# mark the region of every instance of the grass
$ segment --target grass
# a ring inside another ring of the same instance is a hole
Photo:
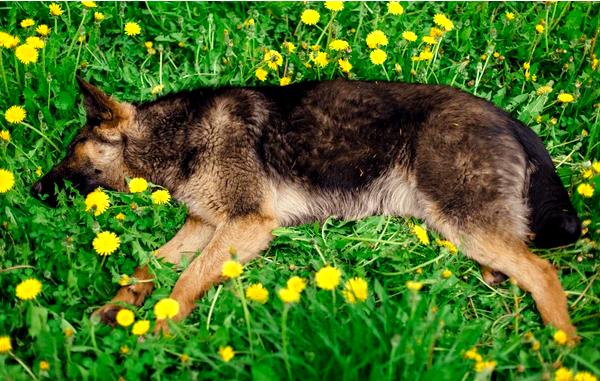
[[[334,14],[319,3],[99,3],[97,9],[87,9],[79,3],[60,3],[64,13],[56,18],[49,15],[47,3],[0,3],[0,30],[26,39],[36,29],[18,26],[25,17],[52,28],[36,64],[23,65],[15,57],[14,49],[0,48],[0,113],[17,104],[28,112],[23,123],[11,124],[1,117],[0,129],[10,131],[10,141],[0,140],[0,167],[15,174],[16,186],[0,197],[0,336],[10,336],[13,350],[0,354],[0,379],[247,379],[260,380],[293,379],[528,380],[552,379],[559,366],[600,375],[599,274],[598,254],[600,174],[584,179],[584,173],[600,156],[600,73],[594,62],[600,25],[599,3],[403,3],[404,15],[388,15],[386,3],[350,3]],[[149,333],[139,339],[122,326],[114,329],[90,320],[90,313],[113,297],[122,274],[131,274],[138,263],[148,263],[157,275],[157,288],[142,307],[133,309],[137,319],[154,320],[153,305],[169,293],[181,269],[158,262],[151,253],[175,233],[185,219],[185,208],[178,204],[152,206],[148,192],[138,195],[110,193],[111,207],[98,218],[86,212],[82,197],[61,196],[60,208],[50,210],[29,196],[30,185],[62,159],[68,143],[86,121],[74,78],[77,72],[120,100],[138,102],[154,99],[153,88],[163,84],[165,94],[199,86],[260,84],[254,72],[261,67],[265,49],[275,49],[283,54],[283,66],[269,72],[266,82],[277,84],[284,75],[296,81],[345,77],[336,63],[339,55],[352,62],[351,78],[449,84],[484,98],[511,112],[541,135],[582,219],[590,221],[584,238],[566,248],[534,251],[557,266],[569,300],[571,316],[582,340],[574,349],[553,342],[553,328],[543,326],[530,296],[508,281],[496,289],[483,283],[477,264],[436,244],[436,233],[429,231],[430,245],[422,244],[410,229],[415,220],[374,216],[360,221],[328,220],[324,223],[275,230],[275,240],[262,257],[246,266],[240,282],[244,286],[261,281],[271,294],[266,305],[249,302],[246,315],[235,282],[227,282],[210,290],[188,319],[174,327],[173,337],[162,337]],[[326,263],[343,270],[343,281],[358,275],[369,281],[369,295],[365,303],[347,304],[340,291],[328,292],[316,288],[313,274]],[[432,49],[432,60],[412,61],[425,47],[420,38],[429,33],[435,13],[444,13],[455,25]],[[285,307],[275,294],[293,274],[310,280],[298,304]],[[118,252],[104,259],[95,253],[90,242],[99,230],[114,230],[122,239]],[[374,29],[381,29],[389,37],[384,65],[371,64],[365,38]],[[30,302],[17,299],[14,288],[26,278],[37,278],[43,285],[42,293]],[[497,364],[493,371],[477,372],[465,353],[470,347]],[[309,59],[314,44],[330,54],[331,63],[322,68]],[[316,27],[299,23],[305,8],[316,9],[322,15]],[[335,37],[350,42],[351,52],[333,52],[325,49]],[[597,191],[589,199],[575,191],[582,182],[592,184]],[[236,357],[225,363],[218,354],[220,346],[233,346]],[[137,21],[143,31],[137,36],[124,35],[124,24]],[[403,30],[415,31],[420,40],[409,43],[400,37]],[[563,92],[574,95],[574,103],[561,104],[556,97]],[[408,280],[424,283],[419,292],[407,290]],[[550,94],[538,95],[535,91],[544,84],[552,87]],[[282,43],[293,42],[297,51],[289,54]],[[95,23],[94,12],[102,12],[106,19]],[[446,268],[453,273],[447,280],[441,274]],[[120,211],[126,216],[123,222],[114,218]],[[152,53],[143,42],[153,41]]]

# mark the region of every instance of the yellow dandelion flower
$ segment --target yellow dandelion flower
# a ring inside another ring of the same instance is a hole
[[[562,345],[566,344],[568,339],[567,335],[564,331],[560,330],[558,330],[554,333],[553,338],[554,340],[557,344]]]
[[[284,42],[283,46],[286,50],[287,48],[288,53],[294,53],[296,49],[296,47],[293,43],[289,42]]]
[[[427,44],[433,45],[437,43],[437,39],[436,41],[435,37],[429,36],[423,36],[421,40]]]
[[[7,170],[3,169],[0,168],[0,193],[5,193],[13,188],[13,187],[15,183],[15,179],[13,173]]]
[[[45,46],[45,42],[40,38],[36,36],[31,36],[26,39],[26,44],[27,44],[35,48],[36,49],[40,49],[44,47]]]
[[[6,353],[12,350],[12,346],[10,337],[8,336],[0,336],[0,353]]]
[[[306,288],[307,282],[306,280],[298,276],[293,276],[288,279],[288,280],[286,284],[287,288],[296,292],[301,293]]]
[[[541,347],[541,345],[539,341],[536,340],[532,342],[531,347],[533,351],[539,351]]]
[[[338,286],[340,282],[341,272],[340,270],[331,266],[327,265],[319,270],[315,275],[315,280],[319,288],[326,290],[334,290]]]
[[[234,358],[235,354],[235,353],[234,349],[230,346],[226,346],[224,347],[220,347],[218,352],[220,356],[224,362],[228,362],[232,360]]]
[[[537,24],[535,28],[537,33],[543,33],[545,29],[543,25],[539,24]]]
[[[116,320],[118,324],[124,327],[127,327],[134,323],[135,317],[134,313],[131,310],[127,309],[123,309],[119,310],[116,316]]]
[[[469,349],[464,355],[464,358],[476,361],[477,362],[481,362],[483,359],[481,355],[479,353],[478,355],[477,349],[473,347],[474,348]]]
[[[414,56],[410,58],[414,61],[425,61],[432,60],[433,58],[433,54],[432,52],[428,50],[424,50],[419,53],[419,56]]]
[[[135,335],[138,336],[145,335],[143,334],[147,333],[150,327],[150,321],[148,320],[139,320],[133,324],[131,332]]]
[[[113,232],[108,231],[104,231],[97,234],[92,243],[93,247],[98,254],[104,256],[110,255],[118,249],[120,245],[120,238]]]
[[[343,10],[344,6],[343,1],[325,1],[325,3],[324,4],[326,9],[333,11],[339,11]]]
[[[449,269],[445,269],[442,273],[442,277],[446,279],[450,278],[451,277],[453,273]]]
[[[237,261],[231,260],[227,260],[229,261],[224,262],[222,266],[222,274],[223,276],[231,279],[239,277],[243,272],[243,268],[242,264]]]
[[[583,170],[582,175],[582,176],[584,179],[588,179],[592,177],[593,175],[593,170],[590,168]]]
[[[376,65],[380,65],[384,63],[387,57],[387,55],[383,50],[379,49],[374,49],[370,54],[370,59],[372,63]]]
[[[311,9],[306,9],[308,10],[304,10],[301,16],[301,20],[304,24],[311,25],[316,25],[320,18],[320,14],[316,11]]]
[[[0,47],[4,47],[6,42],[10,39],[12,39],[12,36],[9,34],[5,32],[0,31]]]
[[[600,162],[593,162],[592,164],[592,168],[596,173],[600,173]]]
[[[492,361],[482,361],[476,362],[475,366],[474,367],[475,371],[479,373],[486,372],[491,372],[495,369],[496,365],[496,361],[490,360]]]
[[[188,355],[187,354],[183,354],[180,356],[180,360],[182,363],[186,363],[189,362],[189,358],[190,359]]]
[[[129,347],[126,345],[124,345],[120,347],[120,350],[121,354],[125,355],[129,353]]]
[[[354,277],[349,280],[345,283],[344,290],[341,292],[348,303],[353,304],[359,301],[363,302],[367,299],[368,293],[368,283],[363,279],[358,277]]]
[[[386,46],[388,43],[388,39],[384,32],[380,30],[375,30],[367,35],[366,42],[369,48],[373,49],[382,46]]]
[[[171,196],[168,190],[164,189],[160,189],[155,191],[151,194],[152,203],[155,204],[164,204],[170,201],[171,197]]]
[[[15,47],[19,44],[20,40],[19,37],[15,36],[8,35],[3,44],[4,47],[10,49]]]
[[[578,372],[575,376],[574,381],[598,381],[597,378],[597,377],[586,371],[581,371],[583,372]]]
[[[592,197],[594,193],[594,189],[592,185],[588,183],[581,183],[577,188],[577,192],[582,196],[586,198],[588,198]]]
[[[441,29],[434,27],[433,26],[430,30],[429,36],[433,37],[438,38],[442,37],[444,35],[444,31],[441,30]]]
[[[413,234],[414,233],[422,244],[429,245],[430,241],[426,229],[419,225],[416,225],[412,227]]]
[[[93,210],[95,216],[99,216],[106,211],[110,204],[109,196],[99,188],[94,191],[90,193],[86,196],[85,203],[86,207],[85,212]]]
[[[298,303],[300,299],[300,293],[294,290],[287,288],[283,288],[278,291],[278,295],[281,300],[285,303],[287,304],[292,303]]]
[[[458,251],[457,247],[451,242],[447,240],[439,240],[439,239],[435,242],[439,245],[445,248],[452,254],[456,254]]]
[[[259,303],[264,304],[268,301],[269,293],[267,289],[260,283],[255,283],[257,284],[253,284],[246,288],[245,294],[248,299]]]
[[[103,21],[105,19],[105,15],[101,12],[94,12],[94,20],[98,22]]]
[[[97,7],[97,5],[95,1],[81,1],[81,3],[84,7],[89,8],[93,8]]]
[[[24,300],[30,300],[35,299],[40,292],[42,288],[42,284],[38,279],[30,278],[18,284],[16,288],[16,295],[19,299]]]
[[[151,41],[147,41],[144,43],[144,47],[147,49],[153,48],[153,42]]]
[[[38,51],[32,46],[28,44],[22,44],[16,48],[15,53],[18,60],[22,63],[26,65],[32,63],[36,63],[38,59]]]
[[[511,21],[515,18],[515,16],[513,12],[506,12],[505,15],[506,20]]]
[[[57,3],[51,3],[49,6],[49,12],[51,16],[59,16],[63,14],[63,11],[61,7],[62,6]]]
[[[168,298],[162,298],[154,307],[154,312],[157,320],[162,320],[175,317],[178,313],[180,308],[179,304],[176,299]]]
[[[446,32],[452,30],[454,26],[453,22],[447,18],[444,14],[436,14],[433,19],[435,24],[443,28]]]
[[[338,60],[338,64],[339,66],[341,71],[345,73],[349,73],[351,70],[353,66],[352,65],[347,59],[340,59]]]
[[[422,282],[414,281],[410,281],[410,280],[406,282],[406,287],[410,290],[415,292],[421,290],[422,286],[423,288],[423,284]]]
[[[11,138],[10,132],[7,130],[4,130],[0,131],[0,139],[5,141],[8,142],[10,141],[10,136]]]
[[[20,26],[23,28],[28,28],[35,25],[35,21],[33,20],[34,19],[28,18],[21,21]]]
[[[387,4],[388,13],[392,14],[393,15],[401,15],[404,13],[404,9],[402,5],[397,1],[389,1]]]
[[[132,283],[131,279],[128,275],[124,274],[119,278],[118,283],[121,286],[127,286],[131,284]]]
[[[536,94],[539,96],[548,94],[552,91],[552,87],[547,85],[543,85],[545,86],[541,86],[536,90]]]
[[[267,63],[268,67],[273,70],[277,70],[279,66],[283,65],[283,59],[281,54],[275,50],[270,50],[266,52],[264,56],[263,61]]]
[[[137,178],[132,178],[129,183],[129,189],[130,193],[139,193],[143,192],[148,188],[148,184],[146,180],[143,178],[135,177]]]
[[[160,84],[153,87],[152,87],[151,91],[152,95],[156,95],[161,93],[164,89],[164,85],[162,84]]]
[[[529,70],[530,68],[530,64],[529,62],[525,62],[523,65],[523,67],[525,70]]]
[[[268,74],[269,73],[265,70],[261,68],[258,68],[255,73],[256,78],[261,81],[265,81]]]
[[[417,36],[414,32],[410,31],[406,31],[402,33],[402,38],[410,42],[413,42],[417,40]]]
[[[349,45],[347,41],[339,39],[335,39],[337,40],[333,40],[329,45],[329,49],[336,51],[338,51],[347,50],[349,47]]]
[[[73,329],[69,327],[65,328],[63,332],[66,337],[72,337],[74,333]]]
[[[50,369],[50,365],[47,361],[41,360],[39,364],[39,369],[42,371],[46,371]]]
[[[320,51],[316,53],[317,54],[313,57],[313,61],[317,64],[316,65],[322,68],[326,66],[329,62],[328,58],[328,54],[324,52],[320,52]]]
[[[125,220],[125,216],[124,214],[120,212],[121,213],[119,213],[114,217],[118,220],[121,221]]]
[[[573,375],[571,371],[567,368],[566,367],[562,367],[558,369],[557,369],[555,373],[555,377],[554,380],[557,381],[573,381]]]
[[[141,28],[138,23],[134,22],[127,22],[124,27],[124,31],[126,35],[131,36],[135,36],[140,34],[141,32]]]
[[[291,82],[291,78],[286,76],[287,77],[282,77],[280,80],[280,86],[286,86],[290,84]]]
[[[570,103],[574,101],[574,98],[572,94],[568,93],[562,93],[558,95],[557,100],[562,103]]]
[[[45,24],[41,24],[36,28],[36,32],[40,35],[42,36],[46,36],[50,34],[51,29]]]

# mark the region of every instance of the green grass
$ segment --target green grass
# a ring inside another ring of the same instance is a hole
[[[25,66],[16,60],[14,49],[0,48],[0,112],[19,104],[28,111],[24,123],[10,124],[0,117],[0,129],[10,130],[11,142],[0,141],[0,168],[12,171],[17,181],[13,189],[0,195],[0,334],[11,337],[13,350],[0,355],[0,379],[30,379],[240,379],[271,380],[287,378],[286,362],[294,379],[388,380],[551,379],[557,366],[600,374],[600,338],[598,241],[600,225],[600,174],[584,180],[582,173],[600,158],[600,72],[592,68],[594,51],[598,56],[599,3],[403,3],[404,15],[388,15],[385,3],[349,3],[335,16],[320,3],[178,3],[101,3],[94,11],[85,10],[80,3],[61,3],[64,15],[51,18],[47,3],[4,3],[0,5],[0,29],[24,39],[36,31],[19,27],[20,20],[30,17],[53,28],[37,63]],[[139,102],[153,99],[151,88],[163,83],[165,94],[199,86],[259,84],[254,74],[267,48],[282,52],[284,63],[277,73],[269,69],[268,83],[277,84],[284,74],[296,81],[345,77],[336,64],[339,54],[352,62],[351,78],[449,84],[490,100],[532,127],[543,138],[582,219],[591,221],[584,238],[567,248],[535,251],[556,265],[569,300],[571,316],[583,340],[572,350],[552,342],[553,328],[543,326],[530,296],[508,282],[495,289],[483,283],[477,263],[439,247],[430,231],[431,245],[421,244],[410,230],[411,219],[375,217],[353,222],[335,221],[276,230],[276,239],[262,257],[246,266],[241,282],[245,285],[260,281],[271,291],[267,305],[249,304],[252,340],[250,344],[243,309],[233,281],[214,288],[199,302],[193,314],[174,329],[172,338],[147,334],[141,341],[121,327],[113,329],[90,320],[90,313],[114,296],[120,274],[131,274],[138,263],[148,263],[157,275],[157,289],[141,308],[135,310],[136,318],[154,321],[153,304],[168,295],[181,270],[156,261],[151,253],[175,233],[186,217],[183,205],[152,206],[148,193],[137,195],[110,193],[111,209],[97,217],[85,212],[81,195],[69,200],[63,193],[59,209],[49,209],[30,197],[29,188],[38,177],[36,168],[45,173],[63,158],[68,143],[86,121],[74,78],[77,72],[123,101]],[[346,304],[339,289],[334,293],[316,289],[314,274],[326,262],[343,270],[343,280],[362,275],[370,284],[368,301],[354,305]],[[455,25],[433,49],[433,61],[412,62],[424,46],[421,42],[408,43],[399,36],[407,29],[426,36],[438,11],[447,15]],[[292,274],[310,280],[301,300],[287,311],[287,352],[282,348],[282,303],[275,294]],[[330,52],[332,63],[321,69],[308,59],[312,45],[319,43],[323,52],[334,37],[348,40],[352,52]],[[114,230],[123,241],[117,253],[104,259],[95,253],[90,243],[98,230]],[[379,28],[389,36],[384,66],[371,64],[365,40],[368,33]],[[31,276],[43,282],[43,291],[34,301],[21,301],[15,297],[15,286]],[[493,374],[474,372],[473,361],[462,356],[472,346],[486,359],[498,362]],[[300,25],[300,15],[305,8],[317,9],[322,16],[317,26]],[[592,198],[583,198],[575,190],[583,182],[593,183],[597,191]],[[143,32],[133,38],[122,31],[127,21],[138,21]],[[218,356],[219,346],[231,345],[237,353],[228,364]],[[575,95],[575,102],[563,106],[555,101],[561,91]],[[425,283],[421,292],[410,292],[404,284],[410,279]],[[549,95],[536,95],[536,88],[549,83],[553,89]],[[281,45],[287,41],[297,45],[296,53],[288,53]],[[93,11],[103,12],[107,19],[94,23]],[[143,42],[154,42],[155,55],[149,54]],[[119,211],[127,215],[124,223],[113,218]],[[543,20],[545,31],[537,34],[535,26]],[[446,268],[454,274],[447,280],[440,275]],[[40,370],[40,361],[48,361],[50,370]],[[532,350],[532,341],[541,343],[539,351]],[[506,20],[505,12],[514,12],[513,21]],[[523,63],[531,62],[528,79]]]

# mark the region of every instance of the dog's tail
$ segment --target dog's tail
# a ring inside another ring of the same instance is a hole
[[[534,243],[537,247],[546,248],[561,246],[575,242],[581,234],[581,223],[566,191],[555,169],[550,156],[546,150],[540,138],[529,128],[519,123],[514,123],[511,129],[516,139],[521,143],[528,157],[528,182],[526,194],[530,211],[529,222],[530,229],[534,234]]]

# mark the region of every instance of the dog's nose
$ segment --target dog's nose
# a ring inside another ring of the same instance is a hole
[[[42,186],[41,182],[36,182],[32,187],[31,192],[33,196],[39,196],[42,192]]]

